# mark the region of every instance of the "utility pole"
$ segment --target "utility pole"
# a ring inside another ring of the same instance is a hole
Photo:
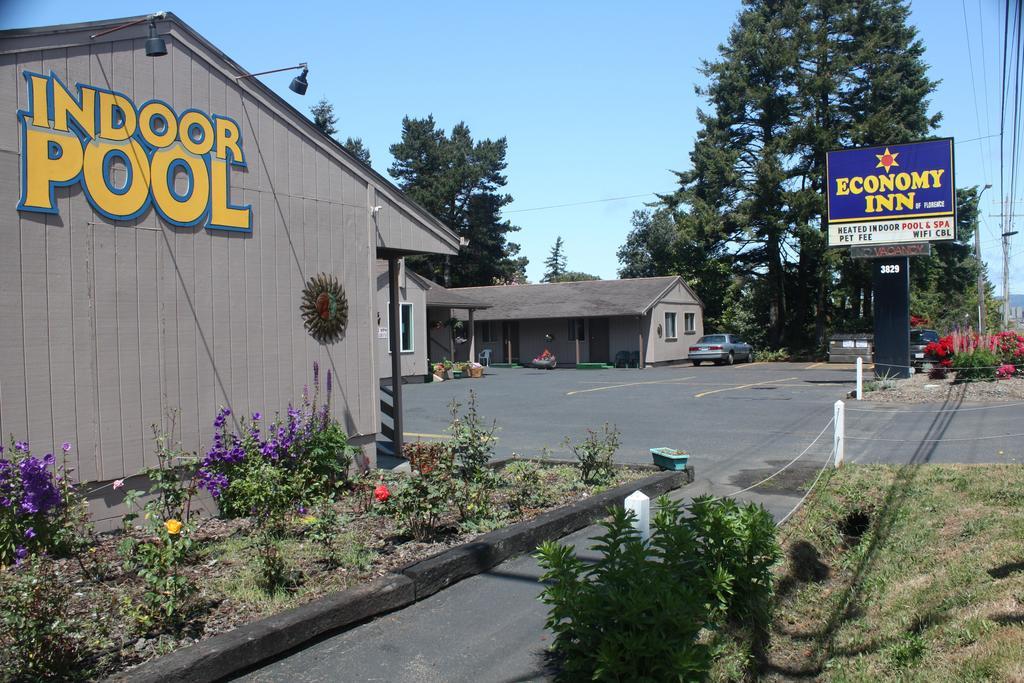
[[[980,220],[975,225],[975,245],[976,257],[978,265],[977,285],[978,307],[978,330],[979,334],[985,334],[986,307],[985,303],[984,270],[981,251],[980,231],[981,227]],[[979,194],[977,200],[977,204],[980,213],[981,202],[981,198],[985,191],[991,188],[992,184],[986,184]]]
[[[1010,303],[1009,284],[1010,250],[1010,237],[1019,233],[1014,230],[1008,230],[1002,233],[1003,263],[1003,326],[1005,330],[1009,328]]]

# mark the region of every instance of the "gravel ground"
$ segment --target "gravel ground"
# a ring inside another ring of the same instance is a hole
[[[1024,378],[1016,377],[1010,379],[962,383],[955,383],[950,378],[939,380],[931,379],[925,374],[916,374],[905,380],[888,380],[888,387],[872,390],[868,388],[874,383],[866,382],[864,398],[867,401],[891,403],[915,403],[942,402],[948,400],[960,402],[999,402],[1024,400]]]

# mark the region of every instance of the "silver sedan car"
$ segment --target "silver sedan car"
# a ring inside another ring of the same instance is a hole
[[[753,352],[752,346],[743,341],[738,335],[730,334],[713,334],[703,336],[689,348],[688,359],[697,367],[704,361],[712,361],[716,364],[732,364],[738,361],[752,362]]]

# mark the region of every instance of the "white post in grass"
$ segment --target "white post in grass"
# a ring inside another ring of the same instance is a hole
[[[625,510],[634,512],[633,526],[639,534],[642,541],[646,542],[650,536],[650,498],[640,491],[636,491],[625,499],[624,504]]]
[[[845,429],[845,404],[839,399],[834,405],[834,467],[838,468],[844,463]]]
[[[856,400],[862,400],[863,390],[863,359],[859,355],[856,360]]]

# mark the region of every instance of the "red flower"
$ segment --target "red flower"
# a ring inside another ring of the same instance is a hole
[[[382,503],[386,501],[390,496],[390,492],[386,485],[382,483],[377,486],[374,490],[374,495],[377,501]]]

